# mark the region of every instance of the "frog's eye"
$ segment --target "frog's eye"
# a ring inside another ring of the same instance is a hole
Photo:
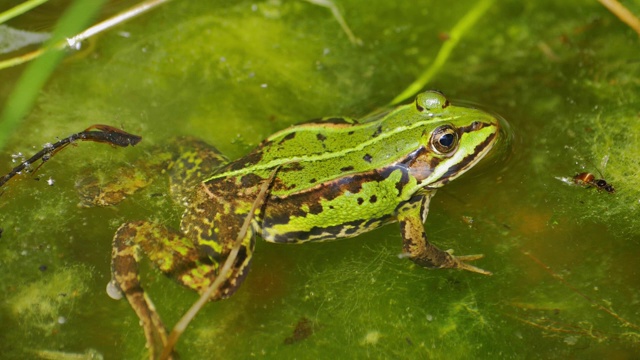
[[[430,112],[440,110],[445,108],[449,106],[449,102],[443,94],[437,91],[433,90],[421,93],[416,96],[415,104],[416,108],[420,113],[426,110]]]
[[[458,135],[456,131],[449,125],[445,125],[438,128],[433,131],[430,141],[431,146],[434,151],[440,154],[449,154],[457,148],[458,142]]]

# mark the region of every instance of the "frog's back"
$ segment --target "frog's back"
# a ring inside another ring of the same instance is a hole
[[[406,135],[406,131],[397,131],[398,124],[390,123],[388,115],[361,122],[343,118],[330,118],[296,125],[283,130],[269,137],[248,155],[231,163],[210,179],[216,179],[233,177],[244,187],[252,186],[261,179],[266,179],[275,168],[279,167],[277,178],[271,190],[271,195],[283,197],[306,191],[320,184],[339,180],[351,175],[367,173],[401,160],[408,154],[419,147],[420,130],[413,129],[418,135],[411,137]]]

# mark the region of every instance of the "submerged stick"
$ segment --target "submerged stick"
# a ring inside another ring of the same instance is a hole
[[[0,178],[0,186],[2,186],[12,178],[31,166],[31,165],[39,160],[43,161],[33,172],[37,171],[39,167],[47,161],[59,151],[76,141],[91,141],[109,144],[115,146],[126,147],[130,145],[133,146],[137,144],[141,141],[141,137],[107,125],[96,124],[91,126],[83,131],[78,133],[73,134],[53,144],[46,144],[43,149],[28,159],[22,162],[8,173]]]
[[[640,20],[629,10],[622,4],[616,0],[597,0],[623,22],[633,29],[640,36]]]

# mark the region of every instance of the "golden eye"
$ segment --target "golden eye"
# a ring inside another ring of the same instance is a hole
[[[430,142],[431,146],[433,150],[440,154],[449,154],[457,148],[458,142],[458,135],[452,127],[448,125],[446,125],[438,128],[433,131]]]

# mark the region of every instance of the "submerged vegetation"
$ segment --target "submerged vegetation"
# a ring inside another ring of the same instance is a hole
[[[412,3],[336,1],[337,7],[361,45],[354,44],[329,10],[303,1],[171,2],[89,40],[84,51],[68,54],[43,87],[33,89],[35,105],[7,137],[0,158],[0,174],[15,168],[11,155],[32,154],[67,135],[100,122],[144,137],[135,148],[117,149],[90,142],[67,148],[33,175],[20,175],[0,190],[0,289],[4,295],[0,309],[0,351],[9,358],[32,357],[34,348],[41,357],[85,354],[107,358],[145,358],[144,338],[136,317],[126,303],[110,300],[103,290],[110,278],[111,239],[116,228],[125,221],[151,219],[176,227],[181,211],[170,201],[163,173],[147,189],[110,208],[79,208],[75,185],[88,176],[111,178],[115,169],[136,164],[176,135],[199,136],[234,160],[271,133],[306,119],[335,115],[359,117],[380,110],[436,63],[458,24],[480,5],[490,5],[461,35],[423,87],[442,90],[449,98],[469,100],[508,119],[514,134],[509,160],[493,163],[448,185],[434,198],[426,225],[430,240],[442,248],[485,253],[482,266],[496,275],[487,278],[453,271],[427,271],[399,258],[402,243],[395,224],[351,240],[296,246],[279,246],[258,241],[252,271],[243,287],[231,299],[206,305],[176,346],[184,359],[213,354],[232,359],[252,356],[304,358],[350,357],[517,358],[529,357],[628,358],[640,351],[640,320],[638,316],[637,255],[640,245],[640,165],[637,34],[598,2],[570,1],[465,1],[449,3],[427,0]],[[144,284],[168,324],[174,324],[198,297],[144,264],[141,270]],[[556,178],[570,178],[581,172],[591,172],[616,187],[615,193],[569,185]],[[33,10],[6,23],[13,28],[44,33],[40,23],[54,24],[59,17],[44,20]],[[7,103],[23,67],[2,70],[1,99]],[[103,19],[136,4],[128,1],[107,4],[97,19]],[[628,2],[630,13],[640,14],[640,6]],[[47,12],[61,14],[65,9],[53,8]]]

